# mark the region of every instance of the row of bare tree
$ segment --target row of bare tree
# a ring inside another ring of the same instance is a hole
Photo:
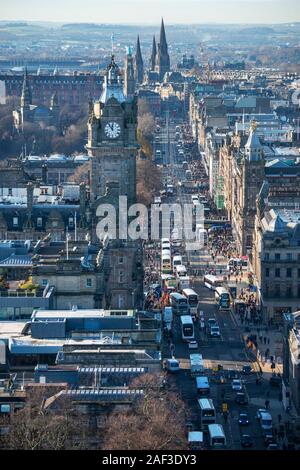
[[[110,450],[184,450],[187,446],[187,440],[185,427],[186,417],[186,411],[185,406],[176,391],[163,389],[160,375],[147,374],[133,381],[131,387],[144,389],[144,398],[138,400],[129,407],[117,407],[107,416],[99,415],[97,426],[90,426],[90,417],[80,413],[77,405],[60,392],[56,393],[53,397],[49,397],[49,390],[45,387],[36,387],[28,394],[25,407],[7,419],[3,418],[0,423],[0,448],[5,449],[38,450],[89,449],[94,448]]]

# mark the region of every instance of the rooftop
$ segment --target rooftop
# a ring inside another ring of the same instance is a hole
[[[33,312],[32,317],[32,321],[35,321],[51,319],[77,318],[92,318],[114,317],[118,318],[123,317],[135,317],[135,310],[114,310],[92,309],[80,309],[78,310],[37,310]]]

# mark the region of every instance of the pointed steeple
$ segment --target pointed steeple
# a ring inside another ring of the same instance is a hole
[[[141,51],[140,40],[138,35],[137,40],[137,42],[135,60],[135,78],[138,84],[143,82],[144,74],[144,67],[142,55]]]
[[[31,90],[28,81],[28,77],[27,68],[26,66],[24,73],[24,77],[22,89],[21,103],[21,107],[29,107],[32,103],[32,99]]]
[[[170,71],[170,58],[168,52],[168,47],[167,43],[164,22],[162,18],[162,20],[160,34],[160,41],[158,45],[157,57],[156,64],[156,70],[159,74],[159,77],[161,81],[163,80],[166,73]]]
[[[134,96],[135,90],[134,65],[133,62],[132,50],[131,47],[127,47],[127,51],[125,60],[124,79],[124,93],[126,97],[131,99]]]
[[[155,69],[156,61],[157,51],[155,35],[154,34],[153,39],[152,50],[150,62],[150,66],[152,71],[156,70]]]
[[[160,47],[162,51],[166,51],[167,53],[168,48],[166,38],[166,36],[164,22],[163,18],[162,18],[160,34]]]

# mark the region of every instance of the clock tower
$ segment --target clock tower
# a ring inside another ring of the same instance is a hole
[[[89,110],[87,151],[91,157],[90,177],[91,181],[91,201],[95,202],[104,195],[109,182],[118,182],[119,196],[127,196],[129,205],[135,203],[136,199],[136,158],[138,147],[136,132],[137,128],[137,104],[135,96],[124,96],[123,85],[119,69],[113,55],[106,74],[103,90],[99,100],[90,104]]]

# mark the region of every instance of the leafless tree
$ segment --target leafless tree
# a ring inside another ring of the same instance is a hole
[[[147,374],[132,382],[132,387],[141,387],[144,391],[144,397],[138,400],[129,411],[113,412],[108,419],[106,429],[106,435],[104,440],[103,449],[108,450],[185,450],[187,441],[185,427],[186,410],[184,404],[177,394],[168,390],[162,390],[160,377],[152,374]]]
[[[86,447],[86,427],[83,419],[77,415],[71,401],[65,397],[65,395],[51,397],[47,397],[45,388],[41,387],[30,392],[27,397],[25,407],[14,414],[10,418],[6,423],[2,421],[2,425],[7,425],[8,433],[1,436],[1,448],[10,449],[33,450],[58,450],[79,448]]]

